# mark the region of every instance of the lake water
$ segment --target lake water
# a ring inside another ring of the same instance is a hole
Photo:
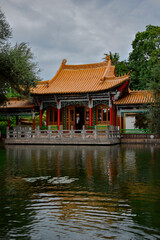
[[[114,146],[12,146],[0,147],[0,239],[53,240],[61,240],[65,239],[69,240],[108,239],[136,240],[143,239],[160,239],[160,147],[148,145],[118,145]]]

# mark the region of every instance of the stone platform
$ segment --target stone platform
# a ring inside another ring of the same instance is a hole
[[[90,130],[83,129],[81,130],[50,130],[52,129],[44,130],[38,130],[40,129],[33,130],[29,128],[23,129],[17,129],[19,128],[12,130],[7,130],[7,137],[5,140],[5,144],[31,145],[110,145],[119,144],[120,142],[120,134],[118,129],[114,129],[96,130],[98,129]]]

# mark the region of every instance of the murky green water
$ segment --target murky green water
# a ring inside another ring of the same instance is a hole
[[[125,240],[142,239],[160,239],[160,148],[151,146],[133,145],[124,145],[111,147],[101,146],[94,147],[86,146],[12,146],[0,147],[0,239],[29,239],[34,240],[67,239],[82,239],[86,240],[91,239],[121,239]]]

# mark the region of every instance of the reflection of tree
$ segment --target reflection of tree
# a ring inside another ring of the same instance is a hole
[[[31,203],[30,202],[31,192],[21,179],[12,176],[8,176],[4,175],[0,182],[0,230],[1,228],[0,234],[0,238],[3,239],[10,239],[10,236],[17,235],[21,236],[21,238],[25,239],[30,239],[29,234],[30,236],[30,227],[32,224],[34,220],[34,214],[35,216],[34,210],[30,208]]]
[[[146,227],[151,228],[155,228],[160,229],[159,214],[159,206],[160,196],[160,192],[159,188],[155,189],[154,189],[150,186],[143,184],[137,183],[130,189],[131,193],[130,194],[130,204],[132,208],[133,218],[134,221],[139,224]],[[154,197],[157,195],[159,195],[159,197]],[[135,196],[136,194],[136,198]]]
[[[155,147],[147,145],[128,145],[123,147],[123,151],[126,153],[133,153],[129,155],[125,161],[128,165],[124,168],[129,170],[124,172],[123,173],[123,178],[121,178],[121,193],[123,193],[123,198],[128,198],[131,204],[133,216],[134,214],[133,220],[137,223],[141,225],[153,228],[157,228],[160,229],[159,216],[160,218],[159,208],[160,194],[159,181],[157,185],[157,181],[159,178],[159,169],[160,171],[159,157],[160,149],[155,146]]]

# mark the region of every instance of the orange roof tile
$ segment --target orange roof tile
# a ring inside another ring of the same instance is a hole
[[[0,106],[1,109],[15,109],[19,108],[17,109],[22,108],[33,108],[34,106],[34,104],[32,104],[27,100],[22,100],[12,99],[9,101],[4,105]]]
[[[109,59],[105,62],[97,63],[93,64],[75,65],[66,65],[66,60],[63,60],[61,65],[55,76],[50,80],[48,81],[41,81],[34,90],[33,88],[31,93],[36,94],[63,94],[72,93],[93,92],[107,90],[119,85],[129,79],[129,75],[125,75],[121,77],[116,77],[115,74],[115,67],[111,65],[111,60]]]
[[[137,104],[144,104],[152,102],[153,100],[151,92],[144,90],[142,91],[129,91],[129,93],[125,96],[121,96],[123,97],[116,101],[114,101],[114,104],[118,105],[122,105]]]

